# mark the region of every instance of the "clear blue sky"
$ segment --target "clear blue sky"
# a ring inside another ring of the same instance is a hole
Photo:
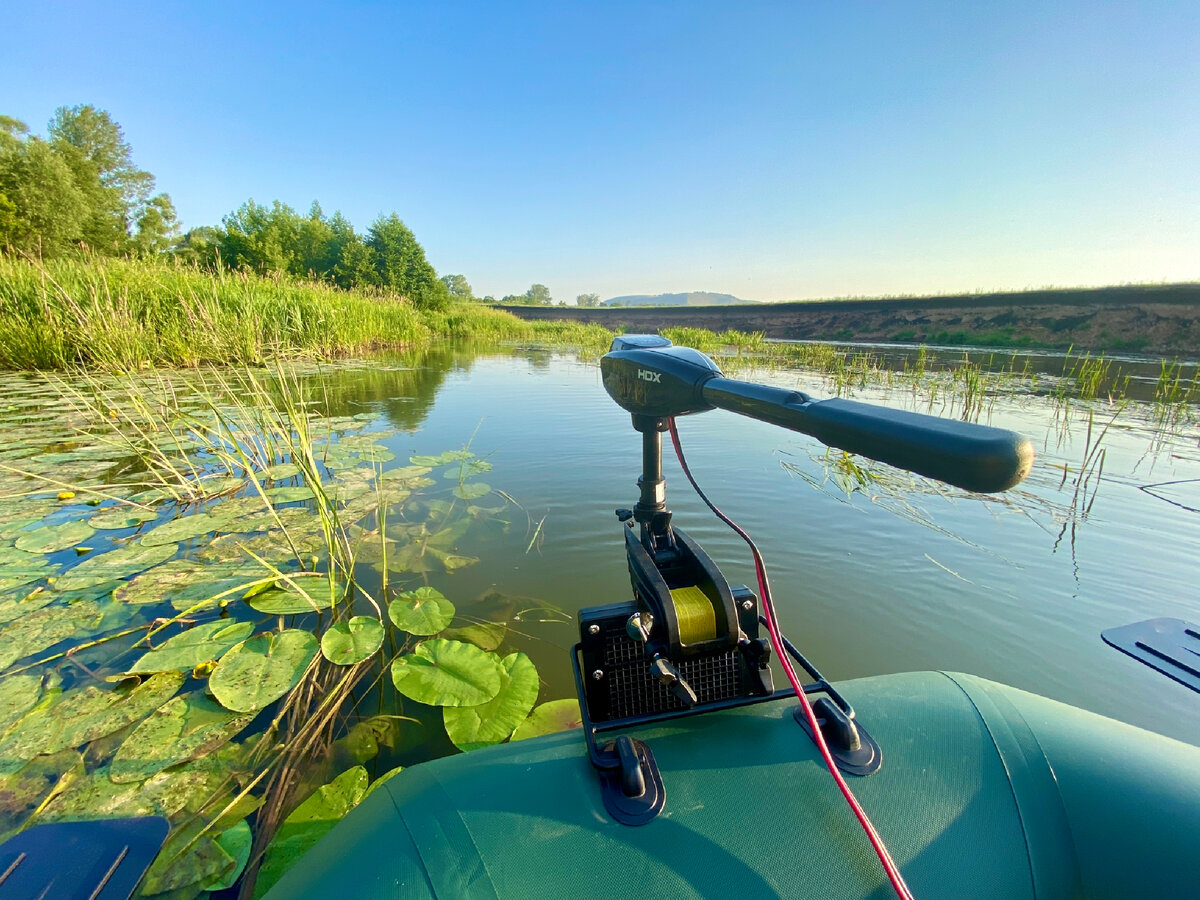
[[[173,198],[186,227],[214,223],[249,198],[342,210],[361,231],[381,212],[397,211],[414,231],[439,272],[462,272],[480,295],[520,292],[537,280],[571,303],[576,295],[708,290],[763,300],[1200,279],[1200,2],[948,3],[538,3],[45,3],[9,4],[0,59],[0,112],[23,119],[40,134],[56,106],[92,103],[122,124],[137,161]]]

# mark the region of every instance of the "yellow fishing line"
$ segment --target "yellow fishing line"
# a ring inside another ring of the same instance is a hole
[[[704,592],[696,586],[675,589],[670,591],[678,622],[681,642],[688,644],[711,640],[716,637],[716,615],[712,602]]]

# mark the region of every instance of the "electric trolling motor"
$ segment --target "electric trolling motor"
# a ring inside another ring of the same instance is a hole
[[[648,744],[624,735],[601,746],[596,735],[692,714],[793,696],[790,689],[774,690],[768,640],[759,637],[758,597],[746,587],[731,587],[715,564],[682,530],[672,526],[662,471],[662,435],[674,417],[721,408],[816,437],[824,443],[977,492],[1001,491],[1020,482],[1032,467],[1033,449],[1029,440],[1011,431],[839,399],[819,401],[799,392],[725,378],[710,357],[656,335],[618,336],[600,363],[605,390],[632,415],[633,428],[643,436],[639,499],[633,509],[619,509],[633,593],[631,601],[583,609],[573,659],[589,758],[600,775],[604,802],[612,817],[623,824],[640,825],[654,819],[665,803],[665,788]],[[855,717],[852,707],[786,639],[787,652],[813,678],[804,693],[823,695],[812,706],[839,770],[861,777],[876,772],[882,764],[882,751]],[[796,719],[808,731],[803,715]]]

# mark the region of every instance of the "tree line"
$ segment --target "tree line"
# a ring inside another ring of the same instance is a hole
[[[413,233],[395,213],[379,216],[361,235],[339,211],[327,216],[316,201],[305,215],[278,200],[267,206],[250,200],[222,219],[220,226],[199,226],[181,235],[175,209],[167,193],[154,193],[155,176],[137,167],[120,126],[104,111],[85,105],[57,109],[44,137],[31,134],[26,123],[0,114],[0,249],[45,257],[83,251],[108,256],[169,256],[195,264],[321,280],[343,288],[373,288],[403,294],[421,309],[444,309],[452,298],[496,303],[493,297],[476,298],[464,275],[452,274],[439,277]],[[554,301],[547,286],[535,283],[523,294],[504,296],[501,303],[551,306]],[[598,294],[579,295],[577,306],[598,306]]]
[[[31,134],[25,122],[0,114],[0,246],[28,253],[55,255],[82,245],[104,255],[154,254],[168,250],[177,231],[176,212],[167,193],[154,193],[155,177],[133,165],[131,150],[119,127],[107,113],[90,106],[60,107],[50,121],[45,139]]]

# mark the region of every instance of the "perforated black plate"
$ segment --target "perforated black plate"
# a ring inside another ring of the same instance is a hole
[[[1101,634],[1105,642],[1195,691],[1200,692],[1200,626],[1174,618],[1157,618],[1106,630]]]

